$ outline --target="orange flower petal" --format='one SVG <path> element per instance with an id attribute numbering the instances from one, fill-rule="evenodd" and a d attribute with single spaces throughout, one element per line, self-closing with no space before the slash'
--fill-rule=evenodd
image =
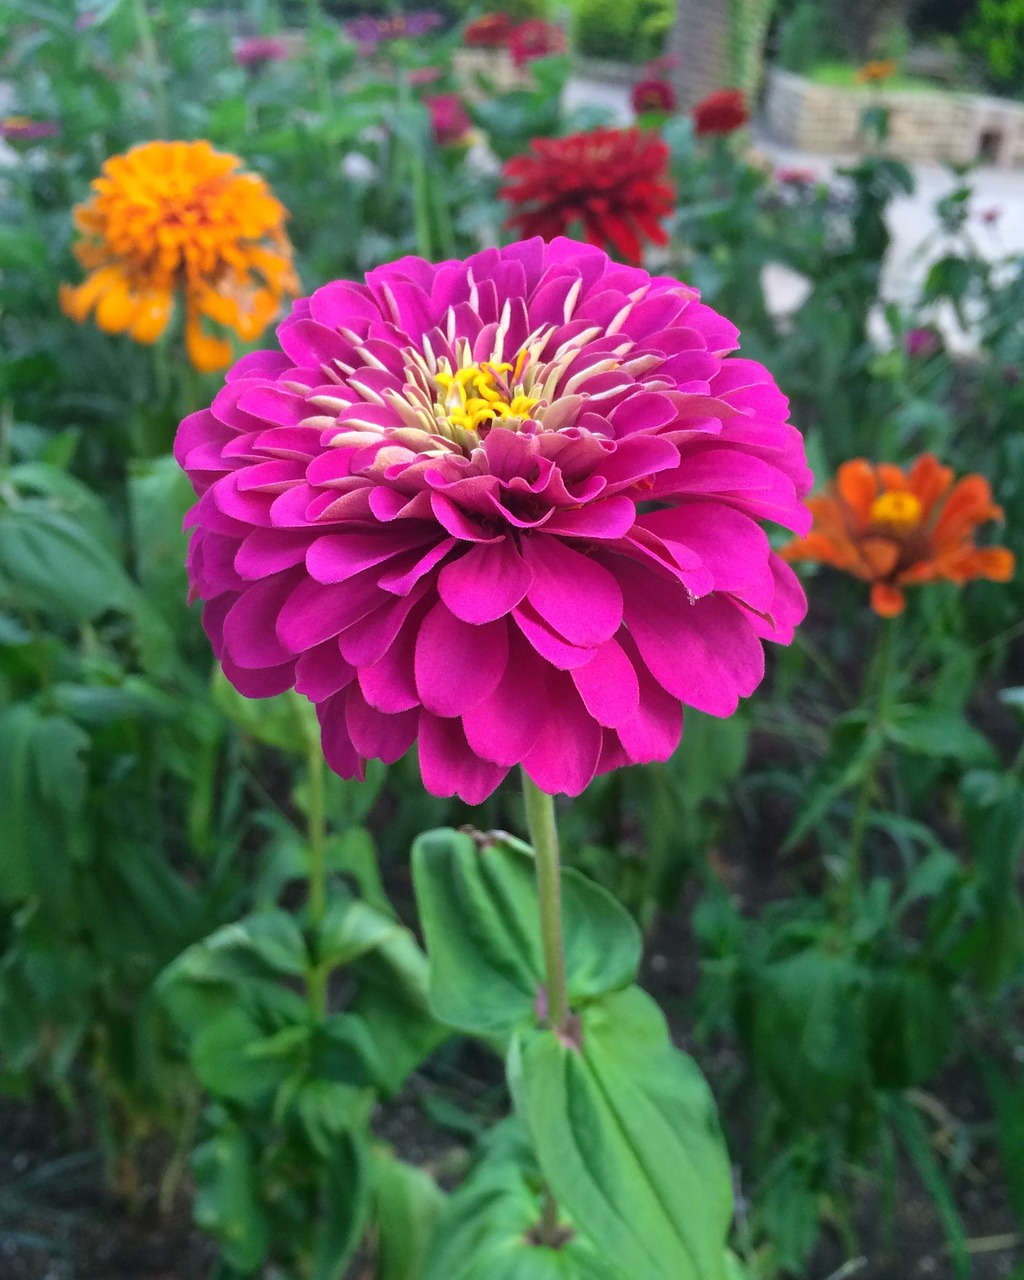
<path id="1" fill-rule="evenodd" d="M 139 298 L 131 292 L 127 281 L 119 275 L 97 300 L 95 311 L 95 322 L 105 332 L 114 334 L 121 333 L 130 328 L 139 310 Z"/>
<path id="2" fill-rule="evenodd" d="M 135 317 L 129 330 L 129 335 L 137 342 L 148 345 L 156 342 L 166 329 L 170 316 L 173 303 L 173 294 L 168 290 L 163 292 L 153 291 L 142 296 Z"/>
<path id="3" fill-rule="evenodd" d="M 873 467 L 864 459 L 855 459 L 842 464 L 837 471 L 836 486 L 839 495 L 854 518 L 855 530 L 859 531 L 867 525 L 871 505 L 877 494 L 877 482 Z"/>
<path id="4" fill-rule="evenodd" d="M 897 587 L 884 583 L 874 583 L 871 590 L 871 605 L 875 612 L 884 617 L 894 617 L 903 612 L 906 603 L 904 595 Z"/>
<path id="5" fill-rule="evenodd" d="M 910 472 L 908 484 L 909 489 L 916 494 L 922 505 L 922 519 L 927 522 L 938 499 L 949 489 L 953 482 L 954 474 L 953 469 L 941 465 L 936 457 L 930 453 L 925 453 L 916 460 Z"/>
<path id="6" fill-rule="evenodd" d="M 188 319 L 185 330 L 186 348 L 190 359 L 195 368 L 201 372 L 214 372 L 227 367 L 231 362 L 233 355 L 233 349 L 230 341 L 213 338 L 202 331 L 198 318 L 194 316 Z"/>
<path id="7" fill-rule="evenodd" d="M 879 463 L 876 468 L 876 475 L 885 490 L 903 490 L 907 488 L 907 479 L 902 469 L 892 464 L 886 463 Z"/>
<path id="8" fill-rule="evenodd" d="M 884 578 L 893 572 L 900 555 L 901 545 L 892 539 L 881 537 L 867 537 L 858 542 L 858 548 L 869 577 L 876 579 Z"/>

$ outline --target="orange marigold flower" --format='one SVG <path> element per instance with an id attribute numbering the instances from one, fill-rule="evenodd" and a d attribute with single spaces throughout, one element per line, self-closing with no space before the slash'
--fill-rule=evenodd
<path id="1" fill-rule="evenodd" d="M 75 246 L 75 255 L 90 273 L 80 286 L 61 285 L 60 302 L 63 312 L 81 324 L 92 311 L 100 328 L 109 333 L 127 333 L 139 343 L 154 343 L 166 329 L 178 290 L 184 295 L 186 346 L 190 360 L 201 372 L 225 368 L 234 357 L 230 342 L 204 331 L 203 317 L 236 333 L 244 341 L 254 340 L 278 314 L 283 298 L 298 291 L 291 246 L 282 226 L 288 214 L 261 176 L 237 172 L 242 162 L 236 156 L 214 150 L 208 142 L 153 141 L 107 160 L 88 200 L 76 207 L 73 220 L 82 237 Z"/>
<path id="2" fill-rule="evenodd" d="M 978 524 L 1003 517 L 1002 509 L 993 503 L 989 482 L 979 474 L 966 475 L 954 484 L 954 473 L 929 453 L 919 457 L 907 473 L 895 465 L 856 459 L 842 464 L 827 494 L 806 500 L 814 519 L 811 533 L 790 543 L 781 553 L 787 561 L 812 560 L 834 566 L 871 583 L 871 604 L 877 613 L 888 618 L 904 611 L 903 586 L 944 579 L 960 585 L 977 577 L 1007 582 L 1015 571 L 1014 553 L 1004 547 L 977 547 L 973 538 Z"/>
<path id="3" fill-rule="evenodd" d="M 889 59 L 885 60 L 872 60 L 865 63 L 855 72 L 855 80 L 860 83 L 877 83 L 890 78 L 896 73 L 898 66 L 896 60 Z"/>

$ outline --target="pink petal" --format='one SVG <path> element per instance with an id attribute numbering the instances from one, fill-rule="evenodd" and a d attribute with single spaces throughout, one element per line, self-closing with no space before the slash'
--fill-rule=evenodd
<path id="1" fill-rule="evenodd" d="M 594 651 L 592 647 L 584 648 L 570 644 L 541 619 L 528 603 L 523 604 L 514 610 L 512 615 L 521 633 L 535 651 L 551 665 L 560 670 L 568 670 L 580 667 L 592 659 Z"/>
<path id="2" fill-rule="evenodd" d="M 234 662 L 243 667 L 252 668 L 281 665 L 293 657 L 293 652 L 282 644 L 275 633 L 274 622 L 304 583 L 297 571 L 293 570 L 265 579 L 247 588 L 233 605 L 224 620 L 223 638 L 226 651 Z"/>
<path id="3" fill-rule="evenodd" d="M 296 691 L 318 704 L 347 686 L 355 676 L 355 669 L 342 657 L 336 640 L 332 639 L 301 654 L 294 666 Z"/>
<path id="4" fill-rule="evenodd" d="M 342 691 L 316 707 L 321 727 L 321 740 L 323 752 L 328 765 L 335 773 L 344 778 L 357 778 L 361 780 L 365 777 L 365 762 L 352 743 L 347 726 L 345 713 L 347 693 Z"/>
<path id="5" fill-rule="evenodd" d="M 386 598 L 377 585 L 372 572 L 367 572 L 343 584 L 325 586 L 311 579 L 302 579 L 292 592 L 277 618 L 277 635 L 287 651 L 297 654 L 335 636 L 372 611 Z"/>
<path id="6" fill-rule="evenodd" d="M 394 763 L 408 751 L 415 739 L 419 718 L 419 711 L 411 710 L 396 714 L 385 714 L 370 706 L 362 695 L 357 684 L 347 691 L 346 723 L 352 743 L 359 754 L 367 758 L 379 759 L 386 764 Z"/>
<path id="7" fill-rule="evenodd" d="M 547 719 L 536 742 L 523 761 L 523 768 L 538 787 L 550 794 L 563 793 L 574 796 L 580 794 L 595 776 L 603 739 L 601 727 L 585 708 L 569 677 L 552 673 L 548 679 L 552 713 Z"/>
<path id="8" fill-rule="evenodd" d="M 627 624 L 642 657 L 655 679 L 670 693 L 690 705 L 714 715 L 725 716 L 735 712 L 739 697 L 749 695 L 761 680 L 764 670 L 764 655 L 761 643 L 739 608 L 714 594 L 690 605 L 671 581 L 639 565 L 624 583 Z"/>
<path id="9" fill-rule="evenodd" d="M 237 666 L 226 654 L 220 663 L 226 677 L 238 692 L 249 698 L 262 698 L 274 696 L 284 692 L 292 687 L 295 679 L 295 665 L 293 661 L 277 666 L 250 669 Z"/>
<path id="10" fill-rule="evenodd" d="M 472 749 L 485 759 L 507 767 L 520 763 L 536 742 L 551 712 L 547 691 L 546 664 L 530 647 L 515 628 L 510 628 L 508 661 L 502 678 L 491 694 L 462 715 L 465 736 Z"/>
<path id="11" fill-rule="evenodd" d="M 637 709 L 631 717 L 616 728 L 616 733 L 632 763 L 644 763 L 667 760 L 678 747 L 683 727 L 683 712 L 679 700 L 663 688 L 650 673 L 641 658 L 631 637 L 625 634 L 622 641 L 625 652 L 630 658 L 639 683 L 639 699 Z"/>
<path id="12" fill-rule="evenodd" d="M 505 616 L 524 598 L 534 576 L 510 537 L 488 544 L 477 544 L 442 569 L 438 578 L 438 590 L 441 598 L 456 617 L 468 623 L 487 623 Z"/>
<path id="13" fill-rule="evenodd" d="M 508 657 L 508 631 L 505 619 L 477 626 L 466 623 L 454 616 L 442 601 L 438 601 L 426 616 L 419 630 L 415 653 L 415 675 L 417 689 L 424 707 L 436 715 L 448 717 L 461 715 L 494 692 L 505 671 Z"/>
<path id="14" fill-rule="evenodd" d="M 557 539 L 541 534 L 523 539 L 523 557 L 533 574 L 533 581 L 527 593 L 527 600 L 545 622 L 571 643 L 582 646 L 598 645 L 611 638 L 621 625 L 623 603 L 621 590 L 613 574 L 590 558 L 567 546 Z"/>
<path id="15" fill-rule="evenodd" d="M 589 713 L 602 725 L 615 728 L 635 714 L 639 699 L 639 684 L 633 666 L 620 645 L 613 639 L 606 642 L 597 649 L 591 661 L 584 666 L 571 672 L 572 679 Z"/>
<path id="16" fill-rule="evenodd" d="M 491 794 L 507 774 L 507 767 L 483 760 L 468 746 L 460 722 L 456 719 L 441 719 L 424 710 L 420 716 L 418 744 L 421 773 L 425 788 L 434 795 L 443 796 L 457 795 L 470 804 L 479 804 Z"/>

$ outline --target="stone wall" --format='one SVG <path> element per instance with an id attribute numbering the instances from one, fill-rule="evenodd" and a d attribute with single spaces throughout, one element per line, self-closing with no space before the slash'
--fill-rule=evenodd
<path id="1" fill-rule="evenodd" d="M 861 115 L 868 106 L 880 105 L 889 111 L 889 135 L 883 148 L 887 153 L 903 159 L 968 163 L 977 161 L 1002 167 L 1024 167 L 1024 105 L 1006 100 L 948 92 L 914 92 L 885 90 L 846 90 L 818 84 L 790 73 L 772 68 L 768 75 L 765 109 L 769 129 L 777 140 L 802 150 L 834 154 L 855 153 L 864 149 L 868 140 L 860 132 Z"/>

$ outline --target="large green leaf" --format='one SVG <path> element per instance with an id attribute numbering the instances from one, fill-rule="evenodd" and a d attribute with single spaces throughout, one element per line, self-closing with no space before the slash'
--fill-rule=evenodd
<path id="1" fill-rule="evenodd" d="M 981 765 L 994 763 L 997 758 L 991 743 L 958 712 L 937 707 L 900 706 L 894 709 L 884 727 L 887 738 L 912 754 L 944 758 L 954 758 L 966 765 Z"/>
<path id="2" fill-rule="evenodd" d="M 730 1167 L 712 1095 L 693 1061 L 673 1047 L 657 1003 L 634 986 L 595 1002 L 582 1012 L 578 1048 L 547 1029 L 527 1029 L 515 1034 L 508 1067 L 516 1106 L 525 1121 L 544 1177 L 558 1202 L 609 1262 L 630 1276 L 653 1280 L 725 1280 L 725 1243 L 732 1212 Z"/>
<path id="3" fill-rule="evenodd" d="M 745 978 L 738 1009 L 739 1029 L 747 1044 L 755 1069 L 795 1113 L 818 1121 L 826 1118 L 833 1106 L 867 1081 L 867 1069 L 864 1003 L 860 971 L 850 957 L 819 947 L 810 947 L 787 957 L 753 966 Z"/>
<path id="4" fill-rule="evenodd" d="M 414 882 L 430 963 L 430 997 L 437 1016 L 450 1025 L 484 1034 L 508 1032 L 532 1018 L 545 978 L 532 855 L 527 847 L 506 837 L 495 836 L 477 840 L 465 833 L 444 829 L 421 835 L 413 849 Z M 623 987 L 636 977 L 642 943 L 638 929 L 626 911 L 606 891 L 569 868 L 561 876 L 566 969 L 570 1001 L 583 1001 Z"/>
<path id="5" fill-rule="evenodd" d="M 369 1152 L 364 1138 L 349 1130 L 334 1142 L 325 1171 L 323 1199 L 315 1243 L 312 1273 L 312 1280 L 340 1280 L 359 1243 L 369 1215 L 372 1193 Z"/>

